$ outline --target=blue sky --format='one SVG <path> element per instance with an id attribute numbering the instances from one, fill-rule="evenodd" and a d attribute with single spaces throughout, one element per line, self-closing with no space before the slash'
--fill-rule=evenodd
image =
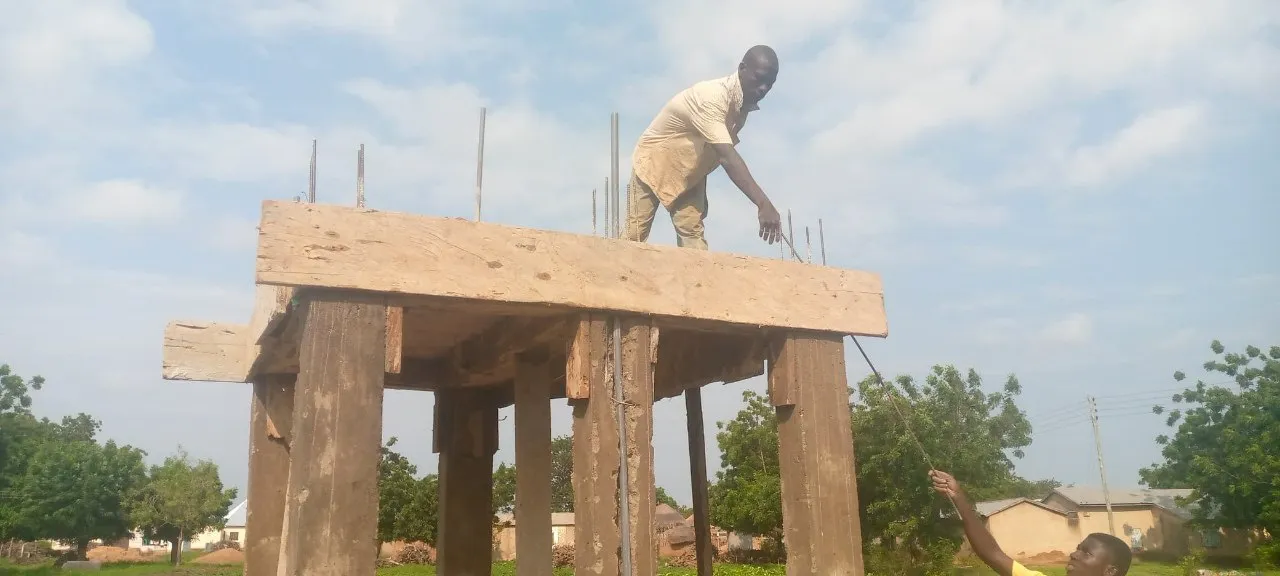
<path id="1" fill-rule="evenodd" d="M 818 0 L 648 3 L 499 0 L 481 6 L 452 0 L 226 0 L 222 2 L 89 0 L 0 1 L 0 215 L 0 361 L 50 380 L 35 405 L 42 416 L 88 412 L 105 421 L 104 436 L 143 447 L 155 462 L 179 448 L 220 463 L 226 483 L 244 487 L 249 388 L 233 384 L 165 382 L 159 378 L 162 329 L 171 318 L 246 321 L 251 307 L 256 220 L 262 199 L 291 197 L 305 190 L 311 138 L 319 139 L 319 201 L 354 203 L 355 150 L 366 145 L 369 207 L 450 216 L 470 216 L 478 108 L 487 105 L 485 220 L 589 233 L 591 192 L 609 173 L 609 113 L 620 112 L 624 176 L 634 139 L 668 97 L 692 82 L 729 73 L 747 46 L 770 43 L 783 61 L 779 82 L 742 134 L 740 149 L 766 192 L 802 226 L 824 221 L 830 263 L 883 274 L 891 335 L 864 345 L 883 372 L 921 375 L 937 362 L 978 369 L 993 390 L 1012 372 L 1025 386 L 1021 402 L 1038 430 L 1018 473 L 1087 485 L 1099 480 L 1083 399 L 1097 395 L 1111 486 L 1135 486 L 1138 468 L 1157 460 L 1161 418 L 1143 413 L 1174 390 L 1174 370 L 1197 374 L 1215 337 L 1231 348 L 1280 343 L 1280 259 L 1275 255 L 1280 107 L 1280 5 L 1266 0 L 1018 2 Z M 756 239 L 753 208 L 720 171 L 711 179 L 708 237 L 712 249 L 775 257 L 779 252 Z M 682 403 L 671 399 L 654 408 L 657 482 L 683 501 L 689 494 Z M 431 395 L 390 391 L 385 430 L 424 471 L 436 468 L 429 446 Z M 743 385 L 713 385 L 705 393 L 708 433 L 738 410 Z M 553 412 L 555 433 L 568 433 L 570 412 L 558 401 Z M 512 460 L 511 418 L 506 419 L 499 460 Z M 659 218 L 652 242 L 673 243 L 669 222 Z M 851 382 L 867 374 L 860 358 L 849 358 Z"/>

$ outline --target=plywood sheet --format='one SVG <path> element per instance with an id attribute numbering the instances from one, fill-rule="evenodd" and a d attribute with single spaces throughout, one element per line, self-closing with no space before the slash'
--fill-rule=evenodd
<path id="1" fill-rule="evenodd" d="M 247 382 L 251 359 L 246 340 L 249 329 L 246 325 L 196 321 L 174 321 L 165 327 L 162 360 L 163 379 L 171 380 L 218 381 L 225 382 Z"/>
<path id="2" fill-rule="evenodd" d="M 878 274 L 784 261 L 477 222 L 335 206 L 269 201 L 263 207 L 257 262 L 257 281 L 262 284 L 324 287 L 594 310 L 872 336 L 888 336 L 881 281 Z"/>

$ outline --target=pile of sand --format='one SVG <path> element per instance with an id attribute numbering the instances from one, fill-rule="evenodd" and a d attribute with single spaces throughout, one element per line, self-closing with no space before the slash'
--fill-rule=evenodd
<path id="1" fill-rule="evenodd" d="M 111 546 L 99 546 L 87 551 L 87 558 L 90 560 L 96 560 L 104 563 L 117 562 L 134 562 L 154 560 L 158 555 L 151 553 L 145 553 L 137 549 L 127 549 Z M 166 552 L 159 555 L 167 557 Z"/>
<path id="2" fill-rule="evenodd" d="M 193 560 L 192 563 L 213 564 L 238 564 L 244 562 L 244 554 L 239 550 L 231 548 L 225 548 L 201 556 Z"/>

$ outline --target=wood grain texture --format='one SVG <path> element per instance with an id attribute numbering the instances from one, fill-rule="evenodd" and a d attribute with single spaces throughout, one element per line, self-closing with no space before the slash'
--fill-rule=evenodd
<path id="1" fill-rule="evenodd" d="M 582 400 L 590 397 L 592 376 L 603 371 L 605 360 L 605 322 L 602 316 L 585 314 L 580 317 L 575 333 L 568 346 L 565 374 L 565 398 Z"/>
<path id="2" fill-rule="evenodd" d="M 276 576 L 286 508 L 287 481 L 290 467 L 289 441 L 292 428 L 292 417 L 296 375 L 268 375 L 260 377 L 254 382 L 250 421 L 250 453 L 248 465 L 249 479 L 247 489 L 246 529 L 244 547 L 246 576 Z"/>
<path id="3" fill-rule="evenodd" d="M 270 201 L 263 204 L 257 260 L 257 281 L 261 284 L 339 288 L 626 313 L 883 337 L 888 335 L 882 284 L 878 274 L 786 261 L 654 245 L 598 237 L 346 207 Z"/>
<path id="4" fill-rule="evenodd" d="M 383 391 L 385 352 L 385 306 L 379 303 L 329 300 L 320 295 L 310 295 L 301 302 L 300 314 L 305 318 L 300 350 L 300 369 L 295 390 L 285 523 L 279 573 L 302 576 L 373 576 L 375 572 L 378 495 L 378 468 L 382 438 Z"/>
<path id="5" fill-rule="evenodd" d="M 404 337 L 403 327 L 404 319 L 404 308 L 391 306 L 387 310 L 386 326 L 387 342 L 385 364 L 385 372 L 398 375 L 401 371 Z"/>
<path id="6" fill-rule="evenodd" d="M 516 525 L 516 571 L 522 576 L 553 576 L 553 548 L 551 466 L 552 433 L 551 428 L 551 367 L 546 357 L 535 359 L 528 356 L 518 358 L 514 389 L 514 412 L 516 475 L 515 519 Z"/>
<path id="7" fill-rule="evenodd" d="M 587 398 L 570 400 L 573 410 L 572 433 L 573 466 L 572 473 L 575 509 L 575 574 L 597 576 L 618 575 L 620 567 L 620 537 L 618 487 L 620 466 L 619 435 L 612 393 L 612 370 L 605 357 L 605 348 L 603 344 L 592 352 L 591 369 L 586 373 L 590 391 Z"/>
<path id="8" fill-rule="evenodd" d="M 789 361 L 770 365 L 770 382 L 785 378 L 793 383 L 776 388 L 790 391 L 789 404 L 777 407 L 780 473 L 784 535 L 787 545 L 787 574 L 836 575 L 862 576 L 864 572 L 854 451 L 843 339 L 830 336 L 792 335 L 781 342 L 780 356 Z"/>
<path id="9" fill-rule="evenodd" d="M 247 340 L 249 329 L 247 325 L 197 321 L 174 321 L 165 327 L 162 360 L 162 377 L 167 380 L 181 380 L 223 382 L 247 382 L 251 360 Z"/>

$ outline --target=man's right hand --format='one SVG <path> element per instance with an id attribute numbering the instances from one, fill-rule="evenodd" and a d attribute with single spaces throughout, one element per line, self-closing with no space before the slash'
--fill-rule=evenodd
<path id="1" fill-rule="evenodd" d="M 931 470 L 929 474 L 935 490 L 949 498 L 955 498 L 960 492 L 960 487 L 957 481 L 948 473 L 936 470 Z"/>
<path id="2" fill-rule="evenodd" d="M 771 245 L 782 237 L 781 228 L 781 218 L 779 213 L 770 201 L 766 200 L 758 209 L 759 225 L 759 236 Z"/>

